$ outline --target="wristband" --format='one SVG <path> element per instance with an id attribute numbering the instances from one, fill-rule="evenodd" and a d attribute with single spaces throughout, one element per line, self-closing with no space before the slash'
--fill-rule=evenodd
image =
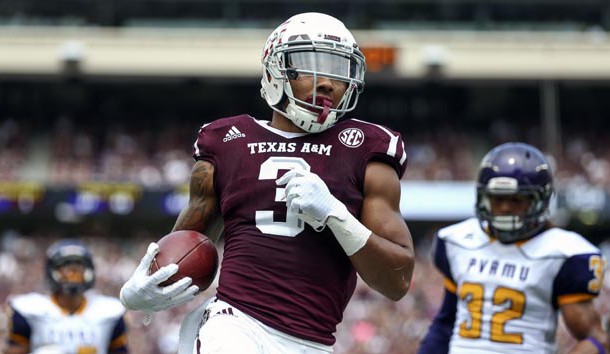
<path id="1" fill-rule="evenodd" d="M 588 337 L 584 340 L 587 340 L 595 346 L 598 351 L 598 354 L 604 354 L 606 353 L 604 348 L 602 345 L 596 338 L 592 337 Z"/>
<path id="2" fill-rule="evenodd" d="M 326 223 L 333 233 L 337 240 L 348 256 L 351 256 L 364 247 L 372 233 L 369 229 L 365 226 L 350 213 L 346 209 L 341 218 L 333 216 L 329 217 Z"/>

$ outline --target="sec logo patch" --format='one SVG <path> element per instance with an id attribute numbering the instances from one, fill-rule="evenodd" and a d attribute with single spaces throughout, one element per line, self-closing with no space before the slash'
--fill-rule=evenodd
<path id="1" fill-rule="evenodd" d="M 339 139 L 342 144 L 348 147 L 353 148 L 359 147 L 363 143 L 364 139 L 364 135 L 363 131 L 357 128 L 347 128 L 339 133 Z"/>

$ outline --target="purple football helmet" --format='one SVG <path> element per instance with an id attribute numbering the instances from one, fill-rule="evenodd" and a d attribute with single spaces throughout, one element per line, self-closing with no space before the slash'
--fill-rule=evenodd
<path id="1" fill-rule="evenodd" d="M 552 172 L 549 163 L 541 151 L 530 145 L 522 143 L 506 143 L 493 148 L 483 159 L 478 173 L 477 184 L 476 214 L 483 229 L 488 231 L 502 243 L 510 243 L 532 237 L 542 230 L 549 217 L 548 209 L 553 189 Z M 527 196 L 531 200 L 529 208 L 525 215 L 494 216 L 491 210 L 490 195 L 520 195 Z"/>
<path id="2" fill-rule="evenodd" d="M 56 292 L 73 295 L 82 293 L 93 286 L 95 281 L 93 258 L 91 253 L 87 246 L 79 240 L 73 239 L 64 239 L 56 242 L 48 248 L 46 256 L 45 275 L 52 292 Z M 70 282 L 62 281 L 58 272 L 58 268 L 69 263 L 77 263 L 85 266 L 84 278 L 82 282 Z"/>

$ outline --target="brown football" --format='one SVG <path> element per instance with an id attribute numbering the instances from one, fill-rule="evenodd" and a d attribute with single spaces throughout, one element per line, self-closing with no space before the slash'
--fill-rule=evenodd
<path id="1" fill-rule="evenodd" d="M 218 267 L 218 253 L 213 241 L 206 236 L 198 232 L 189 230 L 180 230 L 168 234 L 158 241 L 159 250 L 148 272 L 151 274 L 160 268 L 171 263 L 176 263 L 179 267 L 178 272 L 160 285 L 166 286 L 175 282 L 187 276 L 192 278 L 192 284 L 197 285 L 201 291 L 207 289 L 211 284 L 215 278 Z"/>

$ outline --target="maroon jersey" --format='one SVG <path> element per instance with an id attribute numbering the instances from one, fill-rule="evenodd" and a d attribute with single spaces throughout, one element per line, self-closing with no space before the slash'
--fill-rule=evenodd
<path id="1" fill-rule="evenodd" d="M 218 297 L 269 326 L 297 337 L 329 345 L 335 342 L 333 335 L 356 285 L 355 269 L 329 229 L 317 232 L 297 218 L 296 214 L 287 210 L 283 186 L 276 186 L 275 180 L 292 168 L 302 168 L 318 174 L 335 197 L 344 203 L 353 215 L 360 217 L 363 195 L 363 183 L 366 165 L 370 160 L 382 161 L 394 168 L 398 176 L 402 176 L 406 167 L 406 157 L 403 144 L 399 134 L 381 126 L 353 119 L 343 120 L 322 133 L 288 133 L 270 127 L 268 121 L 259 121 L 247 115 L 218 119 L 201 127 L 194 148 L 194 159 L 208 161 L 215 166 L 214 187 L 219 200 L 225 227 L 225 246 L 217 293 Z"/>

